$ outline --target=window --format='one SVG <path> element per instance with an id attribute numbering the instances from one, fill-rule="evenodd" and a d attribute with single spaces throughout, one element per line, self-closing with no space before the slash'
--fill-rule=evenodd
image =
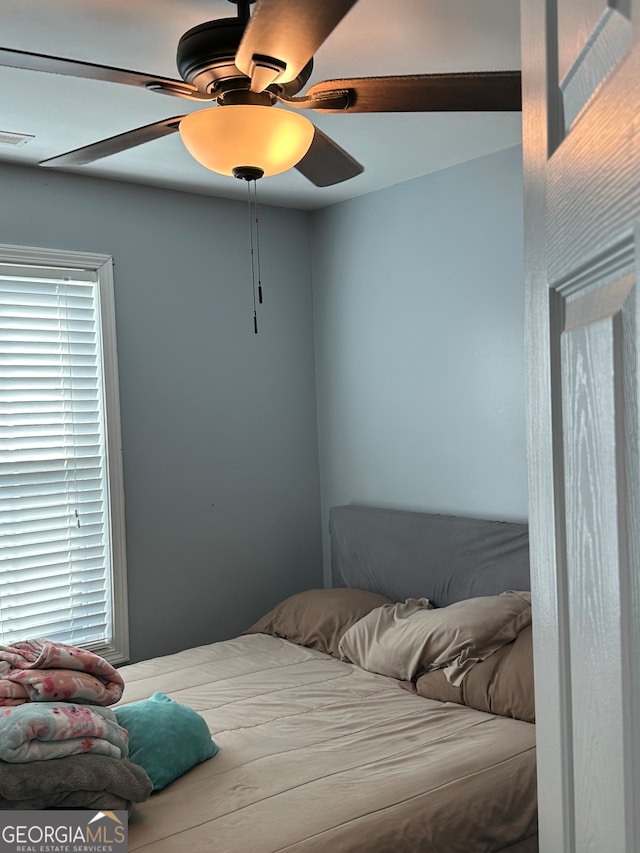
<path id="1" fill-rule="evenodd" d="M 112 271 L 110 257 L 0 245 L 0 644 L 28 638 L 45 638 L 89 648 L 115 663 L 128 659 L 124 513 Z"/>

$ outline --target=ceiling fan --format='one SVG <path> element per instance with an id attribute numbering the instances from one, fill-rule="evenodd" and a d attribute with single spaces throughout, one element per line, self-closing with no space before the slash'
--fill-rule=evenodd
<path id="1" fill-rule="evenodd" d="M 164 119 L 42 161 L 41 166 L 80 166 L 178 131 L 191 154 L 209 168 L 249 180 L 293 167 L 318 187 L 334 185 L 362 173 L 364 167 L 302 115 L 305 110 L 338 113 L 476 111 L 516 111 L 521 109 L 520 71 L 404 75 L 328 80 L 313 84 L 304 95 L 298 95 L 312 75 L 314 54 L 358 0 L 259 0 L 252 15 L 249 8 L 257 0 L 229 0 L 237 6 L 237 16 L 204 22 L 183 34 L 177 46 L 177 65 L 181 81 L 92 63 L 0 47 L 0 66 L 113 82 L 194 101 L 216 103 L 214 107 Z M 289 154 L 287 165 L 274 167 L 268 161 L 269 133 L 278 143 L 288 132 L 279 126 L 284 123 L 297 124 L 303 139 Z M 237 154 L 238 146 L 246 141 L 253 143 L 253 150 Z M 228 155 L 221 167 L 218 161 L 226 150 Z M 277 109 L 278 103 L 290 109 Z"/>

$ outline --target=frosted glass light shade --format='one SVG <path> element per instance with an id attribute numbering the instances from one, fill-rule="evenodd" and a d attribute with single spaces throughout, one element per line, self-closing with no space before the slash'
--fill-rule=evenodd
<path id="1" fill-rule="evenodd" d="M 313 139 L 314 127 L 308 119 L 296 113 L 274 107 L 255 105 L 229 105 L 202 110 L 189 114 L 180 122 L 179 131 L 186 148 L 195 159 L 207 168 L 225 175 L 232 175 L 234 168 L 249 167 L 262 170 L 265 176 L 278 174 L 294 166 L 307 152 Z"/>

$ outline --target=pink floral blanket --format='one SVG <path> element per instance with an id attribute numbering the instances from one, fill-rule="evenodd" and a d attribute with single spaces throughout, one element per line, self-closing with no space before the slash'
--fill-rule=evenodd
<path id="1" fill-rule="evenodd" d="M 128 731 L 119 725 L 113 711 L 109 708 L 61 702 L 26 704 L 19 707 L 6 707 L 0 711 L 0 760 L 7 762 L 31 762 L 89 752 L 120 758 L 128 757 Z"/>
<path id="2" fill-rule="evenodd" d="M 105 660 L 91 651 L 52 641 L 37 639 L 17 642 L 12 645 L 0 645 L 0 706 L 15 706 L 31 701 L 45 702 L 62 701 L 105 706 L 115 703 L 122 697 L 124 682 L 117 670 Z"/>

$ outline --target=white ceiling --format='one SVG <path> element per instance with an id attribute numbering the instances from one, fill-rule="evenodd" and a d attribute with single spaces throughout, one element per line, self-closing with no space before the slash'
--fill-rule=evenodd
<path id="1" fill-rule="evenodd" d="M 310 84 L 338 77 L 491 70 L 511 70 L 520 68 L 519 7 L 517 0 L 359 0 L 316 54 Z M 294 169 L 260 181 L 258 193 L 261 202 L 303 209 L 315 209 L 518 144 L 522 138 L 520 113 L 375 114 L 333 115 L 310 112 L 311 120 L 365 166 L 364 174 L 334 187 L 316 188 Z M 0 0 L 0 46 L 93 62 L 179 79 L 175 61 L 176 46 L 182 33 L 203 21 L 235 16 L 236 6 L 225 0 Z M 136 127 L 204 107 L 196 103 L 122 85 L 0 67 L 0 131 L 35 136 L 25 146 L 0 145 L 0 161 L 28 165 Z M 225 197 L 246 198 L 245 182 L 211 173 L 192 159 L 184 149 L 178 133 L 72 170 L 84 174 Z"/>

